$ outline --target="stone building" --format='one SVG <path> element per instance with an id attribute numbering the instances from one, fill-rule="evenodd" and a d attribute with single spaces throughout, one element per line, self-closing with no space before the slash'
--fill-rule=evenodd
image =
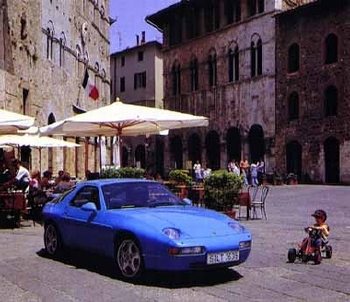
<path id="1" fill-rule="evenodd" d="M 111 54 L 110 60 L 111 80 L 111 94 L 113 101 L 118 97 L 122 102 L 132 104 L 159 108 L 163 108 L 163 62 L 161 49 L 162 45 L 156 41 L 146 41 L 145 32 L 142 32 L 141 37 L 137 35 L 136 46 Z M 161 172 L 163 169 L 163 159 L 162 155 L 163 145 L 161 138 L 154 135 L 147 138 L 145 136 L 133 137 L 123 137 L 123 166 L 130 165 L 135 165 L 144 168 L 152 168 L 152 172 Z M 158 152 L 155 152 L 156 148 Z"/>
<path id="2" fill-rule="evenodd" d="M 253 162 L 264 159 L 267 171 L 273 171 L 275 164 L 274 146 L 275 134 L 275 22 L 273 16 L 279 11 L 291 5 L 298 5 L 291 0 L 289 4 L 284 1 L 212 0 L 198 1 L 193 0 L 179 2 L 145 18 L 148 22 L 163 32 L 164 78 L 164 108 L 210 117 L 210 127 L 177 131 L 172 131 L 165 145 L 165 158 L 170 168 L 190 168 L 195 161 L 199 160 L 212 169 L 225 168 L 229 159 L 239 160 L 245 158 Z"/>
<path id="3" fill-rule="evenodd" d="M 1 41 L 0 54 L 0 107 L 6 109 L 26 114 L 36 118 L 39 127 L 70 116 L 81 109 L 88 110 L 110 103 L 109 40 L 109 0 L 33 0 L 29 1 L 15 0 L 1 0 L 0 13 L 0 37 Z M 90 140 L 91 148 L 78 148 L 74 150 L 42 150 L 42 163 L 43 169 L 51 166 L 55 172 L 60 169 L 69 170 L 73 175 L 82 176 L 86 168 L 95 169 L 95 159 L 97 152 L 94 140 Z M 90 81 L 94 82 L 99 91 L 99 99 L 94 101 L 85 95 L 82 85 L 86 67 L 88 71 Z M 31 169 L 38 168 L 38 151 L 22 148 L 22 160 L 29 161 Z"/>
<path id="4" fill-rule="evenodd" d="M 350 2 L 346 0 L 333 1 L 319 0 L 310 4 L 276 15 L 276 68 L 277 72 L 276 91 L 276 167 L 280 173 L 291 172 L 297 174 L 299 178 L 316 182 L 336 183 L 343 182 L 350 182 L 350 123 L 349 119 L 350 97 L 350 90 L 348 81 L 350 74 Z"/>

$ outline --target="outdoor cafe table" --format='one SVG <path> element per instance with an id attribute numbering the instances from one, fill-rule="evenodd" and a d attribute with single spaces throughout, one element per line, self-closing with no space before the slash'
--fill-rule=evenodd
<path id="1" fill-rule="evenodd" d="M 250 219 L 251 201 L 250 195 L 249 192 L 240 192 L 238 198 L 239 203 L 239 207 L 246 207 L 246 216 L 247 220 Z"/>

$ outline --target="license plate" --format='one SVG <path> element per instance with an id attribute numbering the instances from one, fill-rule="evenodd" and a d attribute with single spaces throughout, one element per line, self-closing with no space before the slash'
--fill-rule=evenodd
<path id="1" fill-rule="evenodd" d="M 230 251 L 215 253 L 211 253 L 207 254 L 207 264 L 215 264 L 231 262 L 240 260 L 239 259 L 239 251 L 237 250 L 232 250 L 234 251 Z"/>

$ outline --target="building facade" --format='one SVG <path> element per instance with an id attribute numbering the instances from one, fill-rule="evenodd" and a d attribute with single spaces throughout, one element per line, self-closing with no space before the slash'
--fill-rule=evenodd
<path id="1" fill-rule="evenodd" d="M 319 0 L 304 6 L 276 15 L 276 68 L 277 72 L 276 89 L 276 166 L 280 173 L 294 173 L 306 181 L 332 183 L 350 183 L 350 125 L 349 118 L 350 96 L 350 89 L 347 81 L 350 77 L 350 2 L 345 0 L 333 1 Z"/>
<path id="2" fill-rule="evenodd" d="M 122 102 L 132 104 L 159 108 L 163 108 L 163 70 L 162 45 L 156 41 L 152 41 L 146 42 L 145 32 L 142 32 L 141 37 L 137 35 L 136 46 L 111 54 L 110 60 L 111 80 L 111 92 L 112 100 L 119 98 Z M 161 137 L 154 136 L 148 137 L 142 136 L 133 138 L 129 137 L 123 137 L 123 166 L 137 166 L 151 170 L 151 173 L 162 172 L 163 168 L 163 145 Z"/>
<path id="3" fill-rule="evenodd" d="M 110 103 L 109 24 L 109 0 L 52 0 L 48 1 L 44 0 L 23 1 L 19 0 L 1 0 L 1 38 L 4 42 L 0 51 L 1 67 L 0 106 L 5 109 L 26 114 L 36 118 L 37 126 L 43 126 L 70 116 L 81 109 L 90 110 Z M 74 150 L 42 150 L 42 165 L 44 169 L 50 167 L 55 171 L 62 169 L 69 171 L 72 175 L 83 176 L 85 169 L 95 170 L 97 151 L 95 140 L 90 139 L 90 148 L 78 148 Z M 82 85 L 86 68 L 90 79 L 96 85 L 99 91 L 99 99 L 94 101 L 84 94 Z M 38 150 L 22 150 L 22 160 L 30 162 L 30 168 L 38 168 Z"/>
<path id="4" fill-rule="evenodd" d="M 197 1 L 193 0 L 179 2 L 146 18 L 148 22 L 163 32 L 164 78 L 164 104 L 165 108 L 209 117 L 210 125 L 206 128 L 172 131 L 166 143 L 165 157 L 170 168 L 190 168 L 197 159 L 212 169 L 226 168 L 229 159 L 239 160 L 245 158 L 252 162 L 264 160 L 266 164 L 266 169 L 273 171 L 275 167 L 274 143 L 275 137 L 275 25 L 274 14 L 288 6 L 284 1 L 253 1 L 241 0 Z"/>

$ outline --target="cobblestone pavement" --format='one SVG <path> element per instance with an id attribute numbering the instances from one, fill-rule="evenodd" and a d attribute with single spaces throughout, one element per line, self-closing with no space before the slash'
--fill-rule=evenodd
<path id="1" fill-rule="evenodd" d="M 253 235 L 253 245 L 250 257 L 246 263 L 226 271 L 173 274 L 150 272 L 137 284 L 126 283 L 116 279 L 111 264 L 92 256 L 72 253 L 60 262 L 46 258 L 43 252 L 42 229 L 39 225 L 33 226 L 30 221 L 24 221 L 20 229 L 0 229 L 0 301 L 12 302 L 33 301 L 144 301 L 266 301 L 350 301 L 350 187 L 322 186 L 298 186 L 276 186 L 271 188 L 267 201 L 268 220 L 242 220 L 242 223 L 250 229 Z M 316 208 L 322 208 L 327 211 L 331 231 L 330 242 L 334 250 L 333 259 L 324 259 L 321 265 L 297 263 L 287 263 L 287 252 L 290 247 L 294 247 L 305 235 L 302 228 L 314 222 L 310 215 Z"/>

